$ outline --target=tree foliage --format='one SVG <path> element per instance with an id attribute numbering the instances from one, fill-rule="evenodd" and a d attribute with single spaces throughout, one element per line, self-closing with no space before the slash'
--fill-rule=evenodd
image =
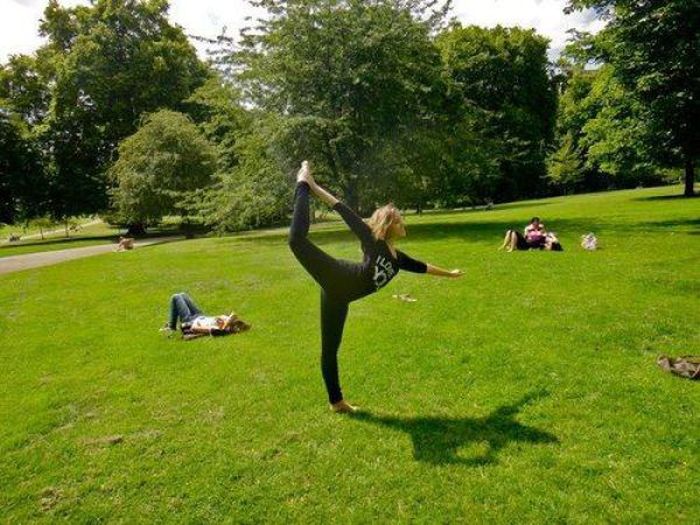
<path id="1" fill-rule="evenodd" d="M 46 198 L 44 174 L 41 161 L 41 155 L 34 140 L 28 135 L 23 122 L 18 116 L 11 113 L 8 109 L 0 107 L 0 223 L 6 223 L 10 224 L 30 218 L 36 214 L 40 214 L 46 205 Z"/>
<path id="2" fill-rule="evenodd" d="M 100 211 L 107 207 L 109 183 L 105 175 L 107 168 L 116 159 L 118 142 L 135 131 L 143 114 L 165 107 L 176 108 L 203 82 L 207 73 L 181 28 L 173 25 L 167 19 L 168 2 L 164 0 L 96 0 L 87 6 L 63 7 L 55 0 L 50 0 L 39 29 L 48 42 L 33 56 L 13 56 L 0 72 L 0 96 L 6 105 L 23 118 L 43 154 L 49 194 L 49 212 L 56 218 Z"/>
<path id="3" fill-rule="evenodd" d="M 609 20 L 607 27 L 594 40 L 593 50 L 598 58 L 611 64 L 620 83 L 644 105 L 654 126 L 658 128 L 657 140 L 663 146 L 661 160 L 671 163 L 684 163 L 686 175 L 685 194 L 693 195 L 694 168 L 700 147 L 700 130 L 697 124 L 700 120 L 700 62 L 698 55 L 700 40 L 700 10 L 696 2 L 683 0 L 570 0 L 569 10 L 588 7 L 594 7 Z"/>
<path id="4" fill-rule="evenodd" d="M 122 221 L 128 224 L 148 225 L 158 222 L 165 215 L 187 214 L 187 205 L 193 193 L 206 187 L 211 183 L 216 164 L 216 156 L 213 147 L 191 120 L 181 113 L 163 109 L 147 117 L 138 131 L 119 145 L 119 158 L 110 169 L 110 174 L 117 186 L 113 191 L 113 205 Z"/>
<path id="5" fill-rule="evenodd" d="M 441 8 L 430 12 L 436 2 L 313 0 L 291 2 L 270 0 L 256 3 L 267 8 L 269 16 L 262 21 L 257 31 L 247 32 L 242 41 L 242 50 L 234 57 L 240 69 L 237 79 L 249 100 L 266 112 L 280 115 L 286 150 L 284 171 L 305 158 L 312 159 L 330 185 L 341 191 L 346 200 L 355 205 L 367 205 L 361 201 L 365 188 L 386 185 L 377 178 L 389 176 L 392 167 L 383 163 L 381 153 L 389 144 L 398 148 L 404 146 L 409 133 L 431 119 L 440 91 L 440 60 L 430 34 L 441 20 Z"/>
<path id="6" fill-rule="evenodd" d="M 613 66 L 607 64 L 595 70 L 587 70 L 579 66 L 572 67 L 560 100 L 557 126 L 558 146 L 549 159 L 548 179 L 554 187 L 564 192 L 634 187 L 662 183 L 661 168 L 658 162 L 656 132 L 646 107 L 617 80 Z"/>
<path id="7" fill-rule="evenodd" d="M 452 104 L 449 112 L 452 120 L 477 119 L 469 128 L 480 132 L 483 149 L 468 148 L 471 159 L 484 158 L 493 162 L 481 163 L 488 171 L 476 177 L 475 184 L 497 201 L 538 194 L 544 190 L 541 180 L 544 174 L 544 165 L 547 148 L 553 139 L 556 110 L 556 94 L 549 76 L 547 54 L 548 41 L 531 30 L 497 27 L 491 30 L 474 26 L 462 27 L 457 24 L 439 36 L 437 41 L 440 48 Z M 456 164 L 457 173 L 464 173 Z"/>

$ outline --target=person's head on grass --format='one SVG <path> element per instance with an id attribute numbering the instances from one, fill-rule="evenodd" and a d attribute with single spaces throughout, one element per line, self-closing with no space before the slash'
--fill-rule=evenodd
<path id="1" fill-rule="evenodd" d="M 378 240 L 383 240 L 387 242 L 391 242 L 406 236 L 405 224 L 399 210 L 391 203 L 376 209 L 367 223 L 372 231 L 374 238 Z"/>
<path id="2" fill-rule="evenodd" d="M 230 333 L 236 333 L 247 330 L 249 327 L 249 325 L 240 319 L 238 317 L 233 311 L 228 315 L 224 315 L 216 317 L 216 323 L 223 332 Z"/>
<path id="3" fill-rule="evenodd" d="M 530 225 L 537 227 L 540 225 L 541 221 L 539 217 L 536 216 L 532 218 L 530 222 Z"/>

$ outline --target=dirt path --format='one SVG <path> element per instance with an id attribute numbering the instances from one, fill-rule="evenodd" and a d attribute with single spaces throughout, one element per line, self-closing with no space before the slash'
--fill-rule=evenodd
<path id="1" fill-rule="evenodd" d="M 116 243 L 111 243 L 85 247 L 12 256 L 0 258 L 0 274 L 11 273 L 28 269 L 51 265 L 70 260 L 82 258 L 109 252 L 113 251 L 116 247 Z M 146 239 L 135 243 L 136 250 L 140 247 L 168 242 L 183 240 L 185 238 L 173 237 L 164 237 L 160 238 Z"/>

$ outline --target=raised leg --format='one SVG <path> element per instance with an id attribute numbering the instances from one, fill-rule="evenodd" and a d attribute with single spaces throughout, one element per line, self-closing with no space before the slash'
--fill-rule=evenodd
<path id="1" fill-rule="evenodd" d="M 191 315 L 200 315 L 203 313 L 201 309 L 196 306 L 196 305 L 191 298 L 187 293 L 180 293 L 181 296 L 185 302 L 191 313 Z"/>
<path id="2" fill-rule="evenodd" d="M 297 184 L 295 194 L 293 218 L 289 234 L 289 247 L 297 259 L 311 276 L 319 283 L 322 288 L 329 288 L 333 286 L 333 282 L 340 278 L 342 271 L 337 260 L 319 248 L 308 239 L 309 225 L 309 185 L 302 182 Z"/>
<path id="3" fill-rule="evenodd" d="M 505 249 L 505 248 L 510 246 L 511 242 L 512 230 L 508 230 L 505 235 L 504 240 L 502 245 L 500 246 L 499 251 Z"/>
<path id="4" fill-rule="evenodd" d="M 185 294 L 175 294 L 171 297 L 170 304 L 170 313 L 168 326 L 173 330 L 177 330 L 177 324 L 178 320 L 182 323 L 190 318 L 193 314 L 184 297 Z"/>

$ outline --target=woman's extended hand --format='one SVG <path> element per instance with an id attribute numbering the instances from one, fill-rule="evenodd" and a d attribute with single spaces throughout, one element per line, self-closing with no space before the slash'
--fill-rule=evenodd
<path id="1" fill-rule="evenodd" d="M 444 277 L 455 278 L 461 277 L 464 273 L 458 269 L 451 270 L 447 270 L 431 264 L 427 264 L 427 273 L 432 275 Z"/>

